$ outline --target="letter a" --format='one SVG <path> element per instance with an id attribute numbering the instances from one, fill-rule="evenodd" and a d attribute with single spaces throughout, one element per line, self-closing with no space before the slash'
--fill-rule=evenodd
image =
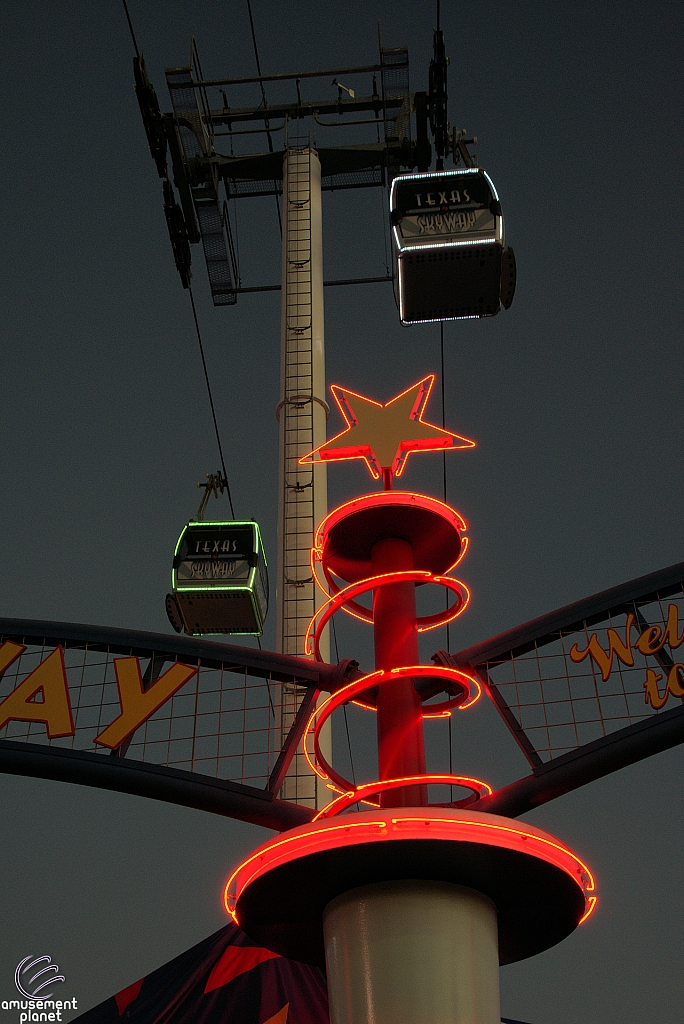
<path id="1" fill-rule="evenodd" d="M 106 729 L 95 738 L 94 742 L 115 749 L 195 674 L 199 669 L 175 662 L 148 690 L 144 690 L 138 657 L 114 658 L 114 663 L 121 706 L 121 713 Z"/>
<path id="2" fill-rule="evenodd" d="M 33 722 L 33 721 L 46 723 L 48 738 L 53 738 L 74 735 L 74 726 L 61 644 L 0 704 L 0 728 L 4 727 L 10 720 Z M 5 669 L 3 655 L 8 645 L 4 644 L 0 649 L 0 667 Z M 26 648 L 22 648 L 15 653 L 11 651 L 6 654 L 5 658 L 14 653 L 13 661 Z M 43 702 L 37 702 L 32 699 L 42 690 Z M 20 645 L 10 645 L 16 649 Z"/>

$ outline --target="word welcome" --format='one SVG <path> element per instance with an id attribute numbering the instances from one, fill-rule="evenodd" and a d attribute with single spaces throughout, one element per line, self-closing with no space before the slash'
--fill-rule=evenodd
<path id="1" fill-rule="evenodd" d="M 40 722 L 46 724 L 48 739 L 75 735 L 75 730 L 62 646 L 60 645 L 0 703 L 0 730 L 11 721 Z M 176 662 L 147 689 L 144 688 L 139 659 L 135 657 L 113 658 L 121 710 L 119 715 L 93 741 L 111 749 L 116 749 L 189 680 L 197 672 L 198 668 Z M 0 646 L 0 676 L 26 650 L 25 646 L 7 641 Z"/>
<path id="2" fill-rule="evenodd" d="M 679 611 L 677 605 L 669 604 L 665 629 L 658 625 L 647 626 L 632 645 L 632 630 L 635 625 L 635 616 L 632 612 L 627 615 L 624 642 L 615 629 L 609 628 L 607 632 L 608 648 L 607 652 L 600 644 L 596 633 L 592 634 L 586 647 L 581 650 L 576 642 L 569 652 L 572 661 L 579 664 L 589 656 L 601 671 L 602 680 L 606 682 L 612 671 L 615 657 L 627 666 L 634 666 L 634 648 L 645 656 L 654 656 L 666 645 L 673 650 L 684 644 L 684 629 L 679 633 Z M 645 692 L 645 703 L 649 704 L 656 710 L 660 710 L 671 696 L 684 698 L 684 664 L 679 663 L 669 666 L 664 693 L 660 694 L 658 684 L 664 676 L 649 668 L 643 685 Z"/>

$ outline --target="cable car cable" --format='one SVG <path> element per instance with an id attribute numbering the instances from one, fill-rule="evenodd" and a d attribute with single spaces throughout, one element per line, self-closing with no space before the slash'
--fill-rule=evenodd
<path id="1" fill-rule="evenodd" d="M 384 189 L 381 192 L 381 196 L 383 223 L 383 240 L 384 246 L 385 268 L 388 278 L 391 272 L 390 265 L 390 255 L 391 243 L 389 219 L 388 212 L 387 194 Z"/>
<path id="2" fill-rule="evenodd" d="M 445 419 L 445 377 L 444 354 L 444 324 L 440 321 L 440 363 L 441 385 L 442 423 L 442 428 L 446 430 Z M 443 501 L 447 505 L 447 476 L 446 449 L 443 452 Z M 446 624 L 446 634 L 447 650 L 449 649 L 450 637 L 450 630 L 449 623 Z M 447 608 L 449 599 L 447 595 Z"/>
<path id="3" fill-rule="evenodd" d="M 444 382 L 444 325 L 440 320 L 439 325 L 439 353 L 441 384 L 441 422 L 442 430 L 446 430 L 446 412 L 444 398 L 445 387 Z M 452 741 L 452 716 L 450 715 L 447 720 L 448 734 L 448 773 L 454 775 L 454 747 Z M 442 467 L 442 485 L 444 505 L 449 504 L 446 500 L 446 450 L 441 453 Z M 446 622 L 446 651 L 450 646 L 450 631 Z M 454 789 L 452 786 L 451 799 L 454 800 Z M 448 596 L 445 603 L 448 607 Z"/>
<path id="4" fill-rule="evenodd" d="M 251 0 L 247 0 L 248 11 L 251 31 L 254 52 L 258 75 L 261 79 L 262 74 L 257 44 L 254 24 L 251 6 Z M 269 129 L 270 123 L 267 119 L 265 122 L 269 150 L 272 154 L 274 151 L 271 133 Z M 276 202 L 280 233 L 282 238 L 282 223 L 279 199 L 276 191 L 275 198 Z M 265 88 L 262 80 L 260 84 L 263 104 L 265 108 L 268 106 L 266 98 Z"/>
<path id="5" fill-rule="evenodd" d="M 347 706 L 344 704 L 343 709 L 348 748 L 351 774 L 354 785 L 356 785 L 355 778 L 355 774 L 348 722 L 347 711 Z M 335 651 L 336 662 L 339 664 L 340 660 L 339 654 L 338 643 L 336 633 L 336 626 L 334 618 L 332 620 L 332 628 Z"/>
<path id="6" fill-rule="evenodd" d="M 388 196 L 383 188 L 381 191 L 381 200 L 383 223 L 383 239 L 385 254 L 385 268 L 387 276 L 390 277 L 390 254 L 391 245 L 390 230 L 387 203 Z M 380 144 L 380 120 L 376 116 L 376 131 L 378 144 Z M 373 81 L 374 95 L 376 91 L 376 79 L 374 74 Z"/>
<path id="7" fill-rule="evenodd" d="M 275 710 L 271 693 L 270 684 L 271 680 L 267 677 L 265 679 L 269 703 L 270 708 L 272 717 L 275 722 L 275 714 Z M 259 650 L 263 650 L 260 635 L 257 635 L 256 637 Z"/>
<path id="8" fill-rule="evenodd" d="M 231 515 L 235 518 L 231 493 L 228 481 L 224 457 L 215 411 L 212 393 L 207 368 L 192 288 L 189 285 L 189 290 L 193 314 L 202 361 L 217 441 L 221 461 L 222 469 L 231 510 Z M 122 0 L 123 6 L 137 58 L 140 59 L 140 53 L 126 0 Z"/>
<path id="9" fill-rule="evenodd" d="M 206 528 L 202 522 L 204 508 L 211 492 L 227 490 L 231 516 L 235 520 L 235 514 L 193 291 L 188 279 L 187 284 L 223 475 L 207 475 L 206 492 L 196 521 L 190 521 L 183 530 L 175 551 L 172 575 L 172 592 L 166 596 L 166 612 L 174 630 L 192 635 L 232 632 L 256 634 L 258 646 L 262 650 L 260 637 L 268 607 L 268 580 L 264 553 L 258 526 L 253 520 L 248 523 L 207 523 L 214 531 L 214 536 L 198 538 L 198 530 Z M 142 66 L 144 86 L 144 67 L 126 0 L 122 1 L 135 52 L 136 69 Z M 221 591 L 230 591 L 229 612 L 220 601 L 205 602 L 201 598 L 221 596 L 211 589 L 219 581 Z M 226 585 L 238 562 L 246 562 L 247 569 Z M 196 549 L 192 556 L 197 563 L 189 566 L 190 534 L 195 537 Z M 169 182 L 164 159 L 158 169 L 167 186 Z M 267 680 L 268 694 L 272 717 L 276 717 L 270 686 Z M 203 556 L 211 550 L 210 543 L 219 554 L 211 556 L 211 562 Z M 197 565 L 200 570 L 197 582 L 192 582 Z M 144 105 L 140 103 L 144 123 L 146 123 Z M 246 549 L 244 535 L 249 532 Z M 139 83 L 136 73 L 136 92 Z M 211 573 L 206 572 L 211 564 Z"/>
<path id="10" fill-rule="evenodd" d="M 445 430 L 445 378 L 444 355 L 444 323 L 440 320 L 440 350 L 441 384 L 442 426 Z M 453 773 L 452 717 L 451 714 L 448 718 L 449 775 Z M 447 476 L 446 451 L 443 451 L 443 500 L 447 505 Z M 437 29 L 438 33 L 441 27 L 440 22 L 440 0 L 436 0 Z M 450 627 L 448 622 L 446 628 L 446 649 L 449 650 L 450 642 Z M 450 797 L 453 802 L 453 787 L 450 787 Z"/>
<path id="11" fill-rule="evenodd" d="M 232 498 L 223 452 L 211 388 L 200 330 L 192 288 L 190 285 L 188 289 L 190 297 L 196 331 L 202 362 L 211 410 L 224 479 L 226 482 L 226 488 L 232 517 L 235 518 Z"/>
<path id="12" fill-rule="evenodd" d="M 130 16 L 126 0 L 122 0 L 125 13 L 133 43 L 137 59 L 141 58 L 140 57 L 140 52 L 137 43 L 136 38 Z"/>
<path id="13" fill-rule="evenodd" d="M 355 771 L 353 763 L 353 759 L 351 746 L 349 730 L 347 712 L 347 706 L 346 703 L 343 707 L 344 716 L 350 763 L 350 768 L 353 782 L 356 786 L 355 777 Z"/>

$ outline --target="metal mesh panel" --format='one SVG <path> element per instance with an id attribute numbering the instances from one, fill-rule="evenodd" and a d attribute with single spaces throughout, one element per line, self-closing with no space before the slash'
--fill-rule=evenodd
<path id="1" fill-rule="evenodd" d="M 231 198 L 256 197 L 254 196 L 282 195 L 282 180 L 273 180 L 231 179 L 226 182 L 226 187 Z"/>
<path id="2" fill-rule="evenodd" d="M 382 67 L 381 76 L 383 97 L 385 101 L 391 96 L 408 97 L 409 89 L 409 64 L 408 51 L 405 47 L 389 50 L 381 50 L 381 63 Z M 408 126 L 408 118 L 403 107 L 393 114 L 387 113 L 386 124 L 386 137 L 403 138 Z"/>
<path id="3" fill-rule="evenodd" d="M 191 186 L 191 190 L 203 245 L 212 297 L 215 305 L 235 304 L 237 300 L 236 286 L 237 270 L 228 220 L 221 209 L 216 180 L 199 185 Z M 190 67 L 170 70 L 165 72 L 182 147 L 186 161 L 209 155 L 213 150 L 213 144 L 207 133 L 207 125 L 211 125 L 205 93 L 201 90 L 199 94 L 203 101 L 205 117 L 200 108 L 198 93 L 192 83 L 192 71 Z"/>
<path id="4" fill-rule="evenodd" d="M 217 778 L 264 788 L 280 751 L 280 694 L 284 689 L 269 676 L 261 677 L 231 668 L 206 665 L 199 661 L 198 672 L 141 725 L 119 751 L 129 759 L 182 769 Z M 121 712 L 113 659 L 123 655 L 83 645 L 65 647 L 64 660 L 75 730 L 74 735 L 49 740 L 44 722 L 10 721 L 0 732 L 0 739 L 29 742 L 111 756 L 111 750 L 93 741 Z M 7 669 L 0 679 L 0 702 L 5 698 L 54 651 L 54 647 L 29 642 L 25 651 Z M 157 653 L 150 658 L 140 658 L 140 670 L 147 690 L 174 664 L 175 658 Z"/>
<path id="5" fill-rule="evenodd" d="M 193 189 L 195 206 L 203 244 L 212 297 L 215 305 L 235 304 L 237 300 L 235 289 L 236 272 L 235 261 L 230 250 L 231 239 L 227 235 L 227 217 L 221 211 L 213 195 L 206 198 L 200 198 L 197 189 Z"/>
<path id="6" fill-rule="evenodd" d="M 559 629 L 532 642 L 526 648 L 480 666 L 485 671 L 497 703 L 513 715 L 514 722 L 541 761 L 549 761 L 580 746 L 676 706 L 684 699 L 684 665 L 678 662 L 677 648 L 684 642 L 684 587 L 674 593 L 669 587 L 666 599 L 653 594 L 643 601 L 634 601 L 618 610 L 567 629 Z"/>
<path id="7" fill-rule="evenodd" d="M 191 159 L 205 155 L 208 150 L 206 131 L 201 117 L 196 93 L 192 83 L 191 67 L 167 70 L 166 76 L 174 112 L 179 120 L 179 134 L 186 159 Z M 172 86 L 183 85 L 187 83 L 187 87 L 176 88 Z"/>
<path id="8" fill-rule="evenodd" d="M 322 180 L 322 190 L 329 190 L 358 188 L 376 185 L 379 186 L 383 184 L 383 169 L 380 167 L 375 167 L 325 176 Z"/>

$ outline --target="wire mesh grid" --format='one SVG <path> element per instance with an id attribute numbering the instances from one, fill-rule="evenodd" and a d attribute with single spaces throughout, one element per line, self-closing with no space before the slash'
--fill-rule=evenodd
<path id="1" fill-rule="evenodd" d="M 295 689 L 271 678 L 251 675 L 246 669 L 208 666 L 200 662 L 196 673 L 125 741 L 117 753 L 129 759 L 161 765 L 264 788 L 280 751 L 282 700 L 288 701 L 287 691 Z M 45 722 L 10 720 L 0 731 L 0 739 L 31 742 L 110 756 L 114 752 L 94 741 L 121 712 L 114 659 L 123 655 L 85 645 L 65 647 L 64 662 L 74 726 L 74 735 L 48 739 Z M 0 677 L 0 703 L 26 680 L 56 648 L 31 643 Z M 139 660 L 144 689 L 150 689 L 177 659 L 160 653 Z"/>
<path id="2" fill-rule="evenodd" d="M 537 640 L 528 648 L 484 665 L 489 682 L 512 714 L 517 725 L 542 761 L 546 761 L 680 704 L 684 696 L 684 665 L 678 663 L 676 650 L 684 641 L 684 591 L 661 599 L 658 595 L 644 603 L 634 603 L 606 616 L 600 623 L 584 622 L 580 628 L 560 629 Z"/>
<path id="3" fill-rule="evenodd" d="M 384 184 L 383 168 L 379 166 L 325 175 L 322 178 L 321 187 L 323 191 L 332 191 L 345 189 L 362 188 L 372 186 L 380 186 Z"/>
<path id="4" fill-rule="evenodd" d="M 382 67 L 381 76 L 383 96 L 385 100 L 391 96 L 398 96 L 407 97 L 409 90 L 409 65 L 408 50 L 404 48 L 398 48 L 394 50 L 381 50 L 381 59 Z M 401 137 L 405 134 L 407 123 L 406 118 L 401 116 L 401 110 L 387 113 L 386 124 L 386 138 L 392 136 Z"/>

